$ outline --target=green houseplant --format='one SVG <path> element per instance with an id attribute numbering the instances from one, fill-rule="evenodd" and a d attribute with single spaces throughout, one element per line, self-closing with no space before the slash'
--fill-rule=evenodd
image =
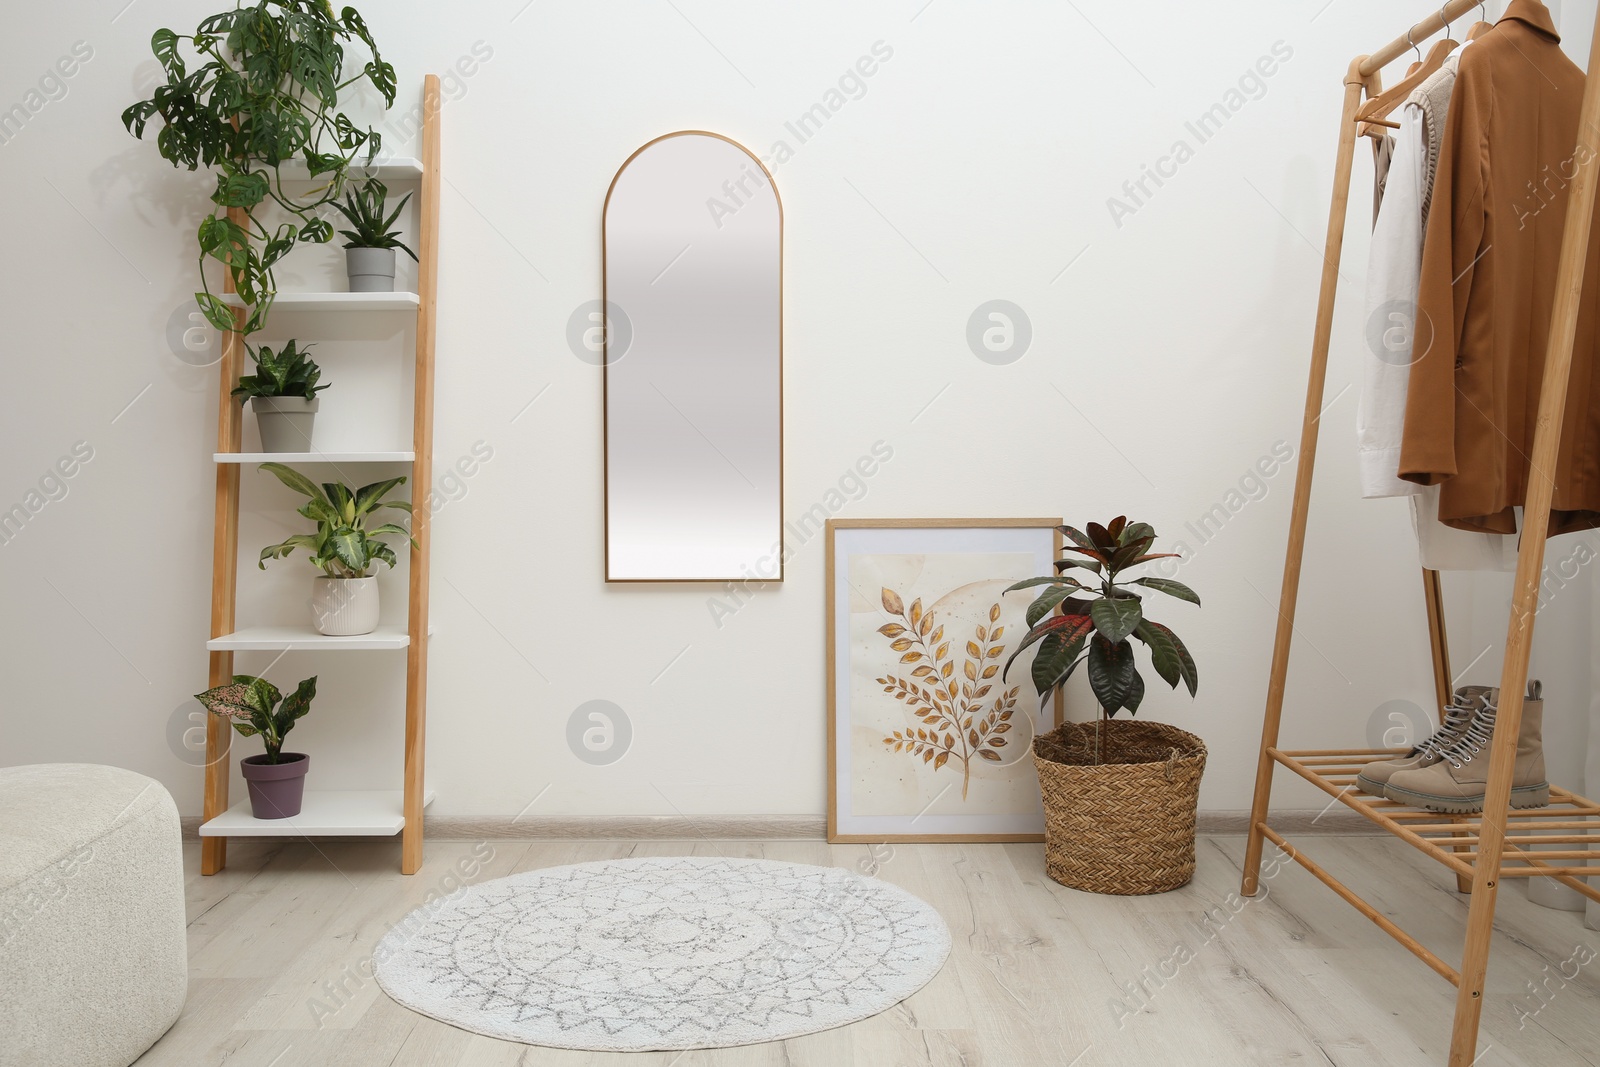
<path id="1" fill-rule="evenodd" d="M 336 202 L 332 205 L 351 225 L 352 229 L 338 231 L 347 241 L 345 246 L 350 292 L 388 292 L 394 289 L 396 250 L 402 250 L 416 262 L 416 253 L 399 239 L 399 233 L 390 229 L 410 198 L 409 193 L 402 197 L 392 212 L 385 216 L 388 192 L 384 182 L 372 177 L 352 187 L 343 203 Z"/>
<path id="2" fill-rule="evenodd" d="M 353 85 L 370 84 L 391 107 L 397 94 L 394 68 L 383 60 L 361 15 L 351 6 L 336 14 L 328 0 L 260 0 L 206 17 L 187 36 L 163 27 L 153 34 L 150 46 L 167 79 L 149 97 L 126 108 L 121 120 L 130 133 L 142 139 L 152 117 L 163 120 L 156 141 L 159 154 L 175 166 L 195 170 L 202 165 L 215 171 L 214 211 L 200 222 L 197 234 L 201 266 L 209 257 L 221 263 L 244 307 L 239 319 L 201 274 L 202 291 L 195 294 L 199 307 L 216 329 L 251 334 L 262 327 L 276 290 L 274 265 L 300 242 L 327 243 L 334 231 L 320 210 L 344 191 L 350 166 L 363 153 L 370 164 L 382 145 L 378 132 L 360 128 L 338 108 L 341 94 Z M 281 166 L 292 160 L 302 161 L 314 184 L 302 192 L 286 191 Z M 360 44 L 371 57 L 354 74 L 347 71 L 347 47 Z"/>
<path id="3" fill-rule="evenodd" d="M 416 544 L 407 529 L 392 522 L 375 523 L 376 512 L 390 508 L 410 511 L 410 502 L 382 499 L 405 480 L 404 476 L 386 479 L 353 490 L 342 483 L 323 483 L 320 487 L 298 471 L 279 463 L 264 463 L 260 469 L 272 472 L 285 486 L 308 497 L 297 513 L 316 522 L 316 532 L 296 535 L 262 550 L 258 564 L 264 570 L 268 559 L 286 558 L 297 548 L 303 548 L 323 574 L 313 580 L 312 609 L 317 631 L 330 636 L 354 636 L 372 632 L 378 625 L 380 603 L 376 576 L 370 572 L 379 561 L 392 567 L 398 562 L 393 548 L 380 538 L 397 534 Z"/>
<path id="4" fill-rule="evenodd" d="M 271 682 L 255 676 L 237 675 L 228 683 L 195 695 L 208 711 L 229 721 L 239 735 L 261 737 L 266 754 L 247 757 L 239 762 L 249 790 L 253 815 L 259 819 L 285 818 L 299 814 L 302 805 L 304 781 L 309 765 L 308 754 L 281 751 L 289 731 L 310 709 L 316 690 L 317 676 L 302 680 L 294 692 L 285 697 Z"/>
<path id="5" fill-rule="evenodd" d="M 1030 630 L 1006 664 L 1006 673 L 1020 651 L 1037 645 L 1031 668 L 1033 684 L 1042 698 L 1061 688 L 1082 665 L 1101 712 L 1092 723 L 1068 723 L 1035 739 L 1034 754 L 1046 811 L 1048 873 L 1057 881 L 1075 888 L 1112 893 L 1152 893 L 1176 888 L 1192 878 L 1198 789 L 1206 757 L 1205 744 L 1195 735 L 1166 724 L 1132 721 L 1147 691 L 1132 642 L 1144 644 L 1156 674 L 1175 690 L 1180 683 L 1194 696 L 1198 687 L 1198 669 L 1186 646 L 1169 627 L 1146 617 L 1141 589 L 1200 605 L 1200 598 L 1186 584 L 1161 577 L 1123 578 L 1128 570 L 1176 554 L 1150 552 L 1157 536 L 1150 524 L 1129 522 L 1124 515 L 1105 525 L 1090 522 L 1083 531 L 1067 525 L 1057 528 L 1070 542 L 1053 575 L 1025 580 L 1007 590 L 1040 589 L 1026 614 Z M 1130 713 L 1127 722 L 1114 718 L 1122 709 Z"/>
<path id="6" fill-rule="evenodd" d="M 248 349 L 257 373 L 241 376 L 231 395 L 242 400 L 248 398 L 256 416 L 263 451 L 275 453 L 310 451 L 314 419 L 318 404 L 315 394 L 329 385 L 320 381 L 321 371 L 305 350 L 298 349 L 296 340 L 289 340 L 276 352 L 264 345 Z"/>

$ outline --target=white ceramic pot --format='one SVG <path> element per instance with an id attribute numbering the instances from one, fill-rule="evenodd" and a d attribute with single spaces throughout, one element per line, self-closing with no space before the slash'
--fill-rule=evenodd
<path id="1" fill-rule="evenodd" d="M 346 249 L 349 292 L 393 292 L 396 266 L 396 248 L 368 248 L 352 247 Z"/>
<path id="2" fill-rule="evenodd" d="M 251 403 L 257 420 L 263 451 L 271 453 L 310 452 L 315 415 L 319 401 L 300 397 L 253 397 Z"/>
<path id="3" fill-rule="evenodd" d="M 363 578 L 340 578 L 320 577 L 313 579 L 312 608 L 315 626 L 321 634 L 329 636 L 357 636 L 373 632 L 379 624 L 380 595 L 376 575 Z"/>

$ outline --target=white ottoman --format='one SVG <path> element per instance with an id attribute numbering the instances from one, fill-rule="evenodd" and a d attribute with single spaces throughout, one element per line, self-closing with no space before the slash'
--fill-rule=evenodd
<path id="1" fill-rule="evenodd" d="M 179 820 L 171 795 L 156 781 L 124 769 L 86 764 L 44 764 L 0 769 L 0 1065 L 7 1067 L 125 1067 L 139 1057 L 178 1017 L 186 996 L 186 928 Z"/>

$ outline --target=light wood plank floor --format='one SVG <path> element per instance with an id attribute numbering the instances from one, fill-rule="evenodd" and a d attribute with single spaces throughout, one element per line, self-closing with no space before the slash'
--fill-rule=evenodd
<path id="1" fill-rule="evenodd" d="M 379 936 L 434 889 L 450 890 L 459 863 L 493 852 L 474 881 L 547 866 L 624 856 L 721 854 L 860 868 L 869 849 L 816 842 L 429 841 L 423 871 L 401 877 L 394 842 L 232 842 L 229 869 L 209 879 L 198 875 L 198 847 L 187 849 L 191 993 L 181 1020 L 142 1058 L 139 1067 L 298 1067 L 475 1067 L 627 1065 L 634 1067 L 1065 1067 L 1332 1064 L 1342 1067 L 1437 1067 L 1445 1062 L 1454 990 L 1300 869 L 1288 863 L 1266 882 L 1267 897 L 1243 904 L 1236 896 L 1243 838 L 1202 838 L 1198 877 L 1185 889 L 1151 898 L 1114 898 L 1072 892 L 1047 880 L 1040 845 L 895 845 L 876 874 L 933 903 L 952 929 L 954 948 L 942 972 L 916 996 L 880 1016 L 837 1030 L 770 1045 L 676 1053 L 596 1054 L 517 1045 L 460 1031 L 394 1005 L 370 980 L 367 961 Z M 1580 915 L 1542 909 L 1513 887 L 1503 893 L 1481 1043 L 1480 1067 L 1561 1067 L 1600 1063 L 1600 959 L 1562 977 L 1600 950 L 1600 934 L 1583 928 Z M 1458 960 L 1466 903 L 1444 871 L 1395 840 L 1368 836 L 1307 838 L 1306 851 L 1452 963 Z"/>

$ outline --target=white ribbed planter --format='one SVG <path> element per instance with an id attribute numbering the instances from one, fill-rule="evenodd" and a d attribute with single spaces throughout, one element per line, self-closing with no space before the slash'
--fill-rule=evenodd
<path id="1" fill-rule="evenodd" d="M 376 575 L 363 578 L 341 578 L 319 577 L 313 579 L 312 608 L 314 623 L 319 633 L 328 636 L 357 636 L 371 633 L 377 628 L 379 621 L 380 595 Z"/>

